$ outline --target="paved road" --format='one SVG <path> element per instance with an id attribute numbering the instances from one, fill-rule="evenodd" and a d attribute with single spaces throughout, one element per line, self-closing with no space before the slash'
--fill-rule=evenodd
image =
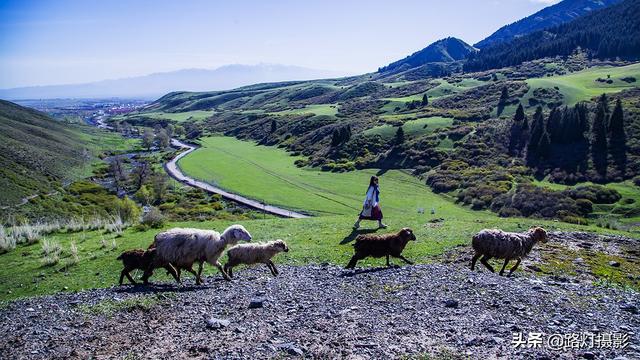
<path id="1" fill-rule="evenodd" d="M 188 149 L 178 155 L 169 162 L 165 164 L 165 169 L 170 176 L 187 185 L 205 190 L 206 191 L 218 194 L 226 198 L 253 208 L 283 217 L 294 218 L 307 218 L 310 216 L 289 210 L 269 205 L 264 204 L 258 201 L 252 200 L 236 194 L 231 193 L 204 182 L 198 181 L 185 175 L 180 169 L 177 163 L 180 159 L 196 149 L 195 146 L 187 144 L 173 138 L 171 142 L 174 147 Z"/>

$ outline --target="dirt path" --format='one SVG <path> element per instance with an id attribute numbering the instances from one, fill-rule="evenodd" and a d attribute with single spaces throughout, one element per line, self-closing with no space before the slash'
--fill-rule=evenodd
<path id="1" fill-rule="evenodd" d="M 218 194 L 225 198 L 259 210 L 283 217 L 294 218 L 308 218 L 308 215 L 266 204 L 235 194 L 231 193 L 207 183 L 199 181 L 187 176 L 182 172 L 177 164 L 179 160 L 196 149 L 196 147 L 179 141 L 180 140 L 172 139 L 172 146 L 187 149 L 165 164 L 165 168 L 168 174 L 177 180 L 187 185 L 205 190 L 206 191 Z"/>

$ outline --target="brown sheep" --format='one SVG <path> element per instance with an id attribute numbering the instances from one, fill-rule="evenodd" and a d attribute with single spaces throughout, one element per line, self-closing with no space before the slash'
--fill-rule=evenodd
<path id="1" fill-rule="evenodd" d="M 375 258 L 386 257 L 386 264 L 390 267 L 389 257 L 392 256 L 401 259 L 409 264 L 414 264 L 401 255 L 401 254 L 408 242 L 412 240 L 415 241 L 416 237 L 410 228 L 402 228 L 399 232 L 395 233 L 378 235 L 374 234 L 364 234 L 356 236 L 354 247 L 355 253 L 346 267 L 348 269 L 354 268 L 358 260 L 360 260 L 370 256 Z"/>
<path id="2" fill-rule="evenodd" d="M 128 250 L 122 253 L 117 259 L 122 261 L 124 268 L 121 272 L 119 281 L 119 285 L 123 285 L 123 280 L 125 276 L 133 285 L 137 284 L 135 280 L 130 276 L 130 272 L 136 269 L 144 271 L 149 271 L 149 268 L 153 268 L 158 267 L 156 259 L 155 249 L 150 249 L 146 251 L 142 249 L 134 249 L 132 250 Z M 163 266 L 167 271 L 175 277 L 177 276 L 175 271 L 171 265 Z M 144 284 L 148 284 L 148 277 L 143 277 Z"/>
<path id="3" fill-rule="evenodd" d="M 492 272 L 496 272 L 488 262 L 489 259 L 496 258 L 505 260 L 499 275 L 503 275 L 505 268 L 510 260 L 517 259 L 516 263 L 511 269 L 508 275 L 509 276 L 517 269 L 523 257 L 527 256 L 537 242 L 547 243 L 547 233 L 542 227 L 536 227 L 529 230 L 525 233 L 517 233 L 507 232 L 496 229 L 484 229 L 472 237 L 472 246 L 475 251 L 471 264 L 471 270 L 474 270 L 476 262 L 482 255 L 480 262 Z"/>

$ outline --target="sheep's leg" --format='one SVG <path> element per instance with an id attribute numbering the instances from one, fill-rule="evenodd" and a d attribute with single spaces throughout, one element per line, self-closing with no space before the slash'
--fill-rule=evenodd
<path id="1" fill-rule="evenodd" d="M 504 263 L 499 273 L 500 276 L 502 276 L 507 265 L 509 261 L 508 257 L 507 259 L 505 259 Z"/>
<path id="2" fill-rule="evenodd" d="M 233 275 L 232 271 L 233 265 L 232 266 L 231 262 L 227 262 L 224 266 L 223 268 L 226 273 L 227 273 L 229 277 L 233 277 Z"/>
<path id="3" fill-rule="evenodd" d="M 181 284 L 180 276 L 180 272 L 179 267 L 177 271 L 171 264 L 168 264 L 168 265 L 164 267 L 167 271 L 168 274 L 172 275 L 178 284 Z"/>
<path id="4" fill-rule="evenodd" d="M 471 264 L 471 270 L 473 271 L 475 267 L 475 265 L 477 261 L 480 257 L 483 254 L 477 253 L 473 256 Z"/>
<path id="5" fill-rule="evenodd" d="M 519 265 L 521 261 L 521 260 L 522 259 L 518 258 L 515 265 L 511 269 L 508 275 L 506 276 L 510 277 L 515 270 L 516 270 Z"/>
<path id="6" fill-rule="evenodd" d="M 129 281 L 133 284 L 137 284 L 133 278 L 131 277 L 129 273 L 130 269 L 126 268 L 122 270 L 119 281 L 119 285 L 122 285 L 124 277 L 126 276 Z"/>
<path id="7" fill-rule="evenodd" d="M 481 263 L 486 267 L 493 273 L 495 273 L 495 271 L 492 266 L 488 263 L 488 261 L 491 257 L 487 255 L 484 255 L 480 260 Z"/>
<path id="8" fill-rule="evenodd" d="M 200 285 L 201 284 L 200 279 L 197 272 L 192 269 L 192 267 L 188 267 L 190 268 L 185 268 L 185 270 L 193 274 L 195 278 L 196 285 Z"/>
<path id="9" fill-rule="evenodd" d="M 148 268 L 144 273 L 142 279 L 144 284 L 146 285 L 148 284 L 148 280 L 153 274 L 153 268 Z"/>
<path id="10" fill-rule="evenodd" d="M 355 266 L 358 260 L 362 259 L 361 258 L 358 254 L 354 254 L 350 261 L 345 268 L 348 269 L 353 269 Z"/>
<path id="11" fill-rule="evenodd" d="M 386 258 L 386 266 L 389 267 L 391 266 L 390 261 L 390 255 L 387 255 Z"/>
<path id="12" fill-rule="evenodd" d="M 269 269 L 270 269 L 273 276 L 277 276 L 278 274 L 278 270 L 276 268 L 274 263 L 270 260 L 266 263 L 266 264 Z"/>
<path id="13" fill-rule="evenodd" d="M 407 259 L 403 256 L 401 255 L 396 256 L 405 262 L 410 265 L 411 265 L 415 264 L 411 261 Z"/>
<path id="14" fill-rule="evenodd" d="M 231 281 L 231 279 L 228 275 L 224 270 L 221 264 L 217 261 L 216 261 L 215 265 L 218 270 L 222 273 L 224 279 L 228 281 Z"/>
<path id="15" fill-rule="evenodd" d="M 204 282 L 201 275 L 203 270 L 203 263 L 201 260 L 199 263 L 198 274 L 199 275 L 197 275 L 199 279 L 201 284 L 204 283 Z"/>

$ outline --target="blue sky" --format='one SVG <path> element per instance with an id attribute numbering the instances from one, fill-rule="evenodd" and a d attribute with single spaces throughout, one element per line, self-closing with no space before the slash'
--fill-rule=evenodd
<path id="1" fill-rule="evenodd" d="M 190 68 L 213 68 L 228 64 L 275 63 L 338 71 L 354 74 L 368 72 L 422 48 L 435 40 L 448 36 L 459 37 L 472 45 L 503 25 L 513 22 L 557 1 L 553 0 L 435 0 L 353 1 L 345 0 L 269 1 L 265 0 L 207 1 L 78 1 L 74 0 L 60 1 L 0 0 L 0 88 L 84 82 Z"/>

